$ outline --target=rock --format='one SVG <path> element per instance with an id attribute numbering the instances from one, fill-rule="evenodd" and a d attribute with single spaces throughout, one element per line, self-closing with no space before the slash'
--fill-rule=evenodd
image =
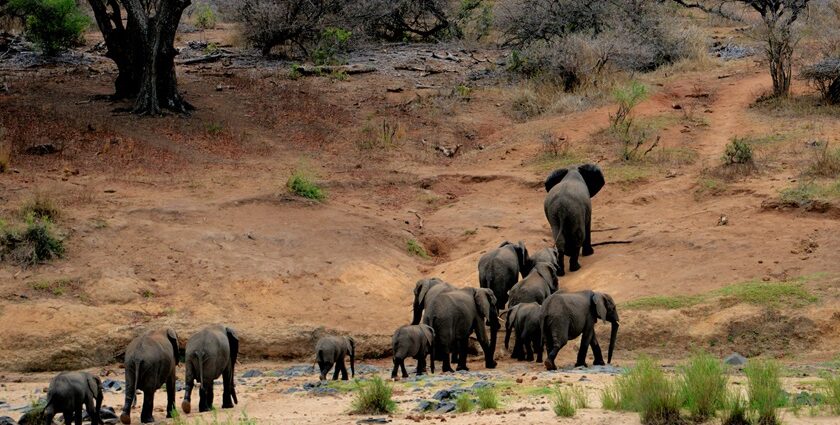
<path id="1" fill-rule="evenodd" d="M 365 419 L 361 419 L 356 422 L 358 424 L 375 424 L 390 423 L 391 421 L 390 419 L 384 418 L 369 418 Z"/>
<path id="2" fill-rule="evenodd" d="M 260 377 L 264 375 L 261 371 L 254 369 L 247 371 L 243 373 L 242 377 L 245 378 L 251 378 Z"/>
<path id="3" fill-rule="evenodd" d="M 115 424 L 118 420 L 118 416 L 113 408 L 109 406 L 103 406 L 100 410 L 100 419 L 107 424 Z"/>
<path id="4" fill-rule="evenodd" d="M 423 400 L 419 402 L 418 406 L 415 410 L 415 411 L 424 412 L 434 410 L 438 407 L 438 403 L 433 401 L 425 400 Z"/>
<path id="5" fill-rule="evenodd" d="M 495 384 L 491 382 L 487 381 L 478 381 L 473 384 L 471 388 L 474 390 L 476 389 L 491 388 L 495 386 Z"/>
<path id="6" fill-rule="evenodd" d="M 451 398 L 452 394 L 452 391 L 448 389 L 443 389 L 438 391 L 434 394 L 432 398 L 436 400 L 440 401 Z"/>
<path id="7" fill-rule="evenodd" d="M 123 391 L 125 384 L 123 381 L 119 381 L 110 379 L 107 379 L 102 382 L 103 391 L 108 392 L 119 392 Z"/>
<path id="8" fill-rule="evenodd" d="M 676 110 L 680 110 L 684 108 L 679 104 L 674 104 L 673 106 L 672 104 L 672 109 Z"/>
<path id="9" fill-rule="evenodd" d="M 456 410 L 456 406 L 454 403 L 450 402 L 443 402 L 445 403 L 440 403 L 438 407 L 434 412 L 434 413 L 439 414 L 449 413 L 454 411 Z"/>
<path id="10" fill-rule="evenodd" d="M 741 366 L 747 364 L 747 359 L 739 353 L 734 353 L 724 358 L 724 363 L 728 365 Z"/>
<path id="11" fill-rule="evenodd" d="M 283 377 L 299 377 L 311 375 L 316 374 L 319 372 L 314 366 L 310 365 L 296 365 L 275 372 L 276 376 Z"/>
<path id="12" fill-rule="evenodd" d="M 0 425 L 17 425 L 18 423 L 10 417 L 6 416 L 0 416 Z"/>

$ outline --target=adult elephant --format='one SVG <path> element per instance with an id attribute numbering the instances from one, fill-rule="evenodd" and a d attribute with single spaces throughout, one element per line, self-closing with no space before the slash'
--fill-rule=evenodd
<path id="1" fill-rule="evenodd" d="M 458 289 L 454 286 L 438 278 L 433 278 L 421 279 L 417 281 L 414 290 L 413 313 L 412 325 L 419 325 L 421 320 L 424 309 L 440 294 Z"/>
<path id="2" fill-rule="evenodd" d="M 187 343 L 185 361 L 186 365 L 185 380 L 186 385 L 184 398 L 182 402 L 182 409 L 186 414 L 191 412 L 191 395 L 195 380 L 199 381 L 199 411 L 203 412 L 213 410 L 213 382 L 221 375 L 223 379 L 223 401 L 222 408 L 232 408 L 238 401 L 235 390 L 234 375 L 234 367 L 237 359 L 239 347 L 239 340 L 235 330 L 221 325 L 211 325 L 201 330 L 190 338 Z"/>
<path id="3" fill-rule="evenodd" d="M 554 264 L 542 262 L 539 262 L 532 270 L 526 278 L 516 284 L 509 292 L 509 309 L 521 303 L 526 303 L 535 302 L 541 305 L 545 299 L 558 290 L 556 270 Z"/>
<path id="4" fill-rule="evenodd" d="M 126 381 L 125 402 L 119 420 L 124 424 L 130 424 L 130 410 L 136 398 L 136 390 L 140 389 L 143 393 L 143 403 L 141 413 L 141 423 L 152 423 L 156 420 L 152 417 L 154 394 L 161 386 L 166 385 L 167 399 L 166 417 L 170 418 L 175 405 L 176 379 L 176 367 L 178 363 L 178 352 L 179 348 L 177 335 L 173 329 L 164 329 L 146 333 L 134 339 L 127 347 L 125 357 L 125 377 Z"/>
<path id="5" fill-rule="evenodd" d="M 496 300 L 492 290 L 485 288 L 474 288 L 470 287 L 444 293 L 439 295 L 428 305 L 423 321 L 434 330 L 435 338 L 435 351 L 443 354 L 443 364 L 442 371 L 447 372 L 453 372 L 450 363 L 450 353 L 454 351 L 458 353 L 458 361 L 457 370 L 469 370 L 466 363 L 469 338 L 474 331 L 485 356 L 485 364 L 487 368 L 495 368 L 494 353 L 497 333 L 500 326 L 496 306 Z M 491 335 L 489 341 L 485 327 L 486 320 L 490 323 Z"/>
<path id="6" fill-rule="evenodd" d="M 508 292 L 519 280 L 520 275 L 524 278 L 531 270 L 533 266 L 524 243 L 520 241 L 515 244 L 505 240 L 499 247 L 488 252 L 481 256 L 478 264 L 479 284 L 480 288 L 488 288 L 492 290 L 496 298 L 496 306 L 499 311 L 503 310 L 508 300 Z"/>
<path id="7" fill-rule="evenodd" d="M 599 167 L 593 164 L 585 164 L 556 170 L 548 176 L 545 182 L 545 188 L 548 193 L 544 202 L 544 212 L 550 224 L 558 254 L 559 264 L 558 273 L 561 277 L 565 274 L 564 265 L 564 255 L 569 257 L 569 271 L 580 270 L 579 255 L 588 256 L 594 253 L 591 241 L 591 219 L 592 213 L 591 198 L 595 196 L 605 184 L 604 176 Z"/>
<path id="8" fill-rule="evenodd" d="M 588 349 L 591 345 L 594 358 L 594 365 L 604 365 L 602 354 L 594 329 L 598 319 L 612 323 L 607 362 L 611 362 L 619 324 L 619 318 L 614 301 L 608 294 L 590 291 L 582 291 L 573 293 L 556 293 L 547 298 L 542 306 L 541 314 L 543 337 L 543 342 L 548 354 L 544 364 L 548 370 L 556 370 L 555 359 L 559 351 L 568 341 L 581 336 L 580 348 L 575 366 L 587 366 L 585 362 Z"/>

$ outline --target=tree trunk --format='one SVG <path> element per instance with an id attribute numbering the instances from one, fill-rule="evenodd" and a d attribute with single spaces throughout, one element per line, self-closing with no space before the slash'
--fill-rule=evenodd
<path id="1" fill-rule="evenodd" d="M 828 89 L 825 96 L 827 101 L 831 104 L 835 105 L 840 103 L 840 77 L 833 80 Z"/>
<path id="2" fill-rule="evenodd" d="M 791 66 L 793 50 L 791 43 L 789 31 L 783 31 L 778 36 L 770 33 L 768 43 L 768 55 L 771 75 L 773 83 L 773 97 L 786 97 L 789 95 L 792 76 L 792 70 Z"/>
<path id="3" fill-rule="evenodd" d="M 183 113 L 193 109 L 191 105 L 183 99 L 178 91 L 174 59 L 177 53 L 174 47 L 174 39 L 183 10 L 190 4 L 190 0 L 151 0 L 151 7 L 145 7 L 145 2 L 138 0 L 89 0 L 99 27 L 104 37 L 108 51 L 106 55 L 116 63 L 118 70 L 113 99 L 135 99 L 133 112 L 138 114 L 159 115 L 164 109 L 176 112 Z M 123 9 L 126 14 L 126 20 L 122 20 Z M 150 16 L 150 10 L 155 12 Z"/>

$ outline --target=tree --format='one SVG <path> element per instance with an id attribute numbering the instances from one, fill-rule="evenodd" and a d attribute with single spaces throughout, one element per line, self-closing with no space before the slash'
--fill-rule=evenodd
<path id="1" fill-rule="evenodd" d="M 107 50 L 106 56 L 117 64 L 118 74 L 115 84 L 114 99 L 135 99 L 133 112 L 139 114 L 158 115 L 165 109 L 176 112 L 186 112 L 194 108 L 178 93 L 174 59 L 177 53 L 174 47 L 174 39 L 183 11 L 190 4 L 190 0 L 89 0 L 92 9 L 99 28 L 103 35 Z"/>
<path id="2" fill-rule="evenodd" d="M 792 58 L 795 45 L 797 40 L 793 32 L 793 27 L 799 16 L 807 7 L 809 0 L 716 0 L 704 2 L 696 1 L 672 0 L 685 7 L 694 8 L 726 17 L 733 18 L 732 14 L 726 12 L 724 7 L 730 4 L 745 6 L 753 10 L 759 14 L 764 25 L 766 46 L 766 52 L 769 60 L 770 72 L 773 82 L 773 97 L 785 97 L 789 95 L 792 76 Z"/>

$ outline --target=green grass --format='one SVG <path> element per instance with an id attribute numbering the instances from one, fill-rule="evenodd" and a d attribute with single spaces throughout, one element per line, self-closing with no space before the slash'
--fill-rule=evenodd
<path id="1" fill-rule="evenodd" d="M 52 199 L 43 193 L 35 193 L 32 197 L 25 201 L 21 207 L 19 213 L 21 218 L 34 217 L 32 218 L 41 220 L 44 219 L 54 222 L 60 217 L 60 209 Z"/>
<path id="2" fill-rule="evenodd" d="M 840 415 L 840 376 L 827 376 L 823 378 L 824 392 L 824 400 L 826 405 L 828 405 L 834 415 Z"/>
<path id="3" fill-rule="evenodd" d="M 257 425 L 258 423 L 256 419 L 249 417 L 247 413 L 243 410 L 238 418 L 234 418 L 232 415 L 228 415 L 224 418 L 220 418 L 219 411 L 215 409 L 211 411 L 211 416 L 209 419 L 200 417 L 195 418 L 193 421 L 189 421 L 179 413 L 177 409 L 173 408 L 171 414 L 172 425 Z"/>
<path id="4" fill-rule="evenodd" d="M 752 425 L 747 415 L 747 404 L 741 393 L 740 388 L 735 388 L 727 393 L 721 414 L 721 425 Z"/>
<path id="5" fill-rule="evenodd" d="M 651 358 L 643 357 L 628 372 L 620 376 L 602 391 L 602 405 L 605 410 L 635 411 L 640 414 L 641 422 L 646 425 L 659 424 L 682 423 L 680 409 L 682 402 L 678 383 L 666 376 L 660 367 Z"/>
<path id="6" fill-rule="evenodd" d="M 805 205 L 817 200 L 822 201 L 830 201 L 840 199 L 840 179 L 835 181 L 823 182 L 809 181 L 811 182 L 800 182 L 795 186 L 783 189 L 780 193 L 780 196 L 783 201 L 799 205 Z"/>
<path id="7" fill-rule="evenodd" d="M 617 381 L 609 384 L 601 391 L 601 401 L 602 407 L 606 410 L 619 411 L 623 410 L 621 394 L 620 388 Z"/>
<path id="8" fill-rule="evenodd" d="M 41 292 L 48 292 L 55 296 L 63 296 L 67 291 L 78 287 L 80 281 L 77 279 L 61 278 L 63 279 L 37 281 L 30 283 L 30 287 L 34 290 Z"/>
<path id="9" fill-rule="evenodd" d="M 393 388 L 378 376 L 363 384 L 360 384 L 353 403 L 353 413 L 362 414 L 386 414 L 396 412 L 396 404 L 392 398 L 393 394 Z"/>
<path id="10" fill-rule="evenodd" d="M 565 417 L 574 417 L 576 413 L 576 409 L 571 389 L 567 388 L 557 388 L 554 392 L 552 399 L 552 407 L 556 416 Z"/>
<path id="11" fill-rule="evenodd" d="M 684 405 L 689 411 L 693 419 L 699 422 L 704 421 L 713 416 L 715 412 L 725 401 L 727 379 L 724 366 L 718 359 L 707 353 L 696 353 L 680 368 L 681 376 L 680 382 Z"/>
<path id="12" fill-rule="evenodd" d="M 406 244 L 406 247 L 409 254 L 420 257 L 424 259 L 429 259 L 430 257 L 425 248 L 417 240 L 413 239 L 409 239 Z"/>
<path id="13" fill-rule="evenodd" d="M 784 406 L 786 402 L 780 379 L 781 372 L 780 367 L 775 361 L 754 359 L 750 361 L 744 369 L 748 382 L 749 407 L 758 417 L 757 425 L 775 425 L 780 423 L 777 412 L 777 408 Z"/>
<path id="14" fill-rule="evenodd" d="M 359 389 L 359 384 L 355 381 L 341 381 L 337 380 L 335 381 L 328 381 L 326 385 L 329 388 L 331 388 L 343 393 L 349 393 Z"/>
<path id="15" fill-rule="evenodd" d="M 489 387 L 480 388 L 475 391 L 478 401 L 478 406 L 480 410 L 498 409 L 500 404 L 498 395 L 495 388 Z"/>
<path id="16" fill-rule="evenodd" d="M 706 299 L 700 295 L 690 296 L 679 295 L 675 296 L 651 296 L 638 298 L 624 303 L 623 307 L 629 309 L 651 310 L 652 309 L 678 309 L 692 306 L 702 302 Z"/>
<path id="17" fill-rule="evenodd" d="M 727 186 L 726 182 L 720 179 L 711 177 L 701 177 L 697 183 L 697 188 L 694 192 L 698 195 L 710 194 L 711 195 L 717 195 L 722 193 L 726 190 Z"/>
<path id="18" fill-rule="evenodd" d="M 651 175 L 653 171 L 652 167 L 637 164 L 625 163 L 615 164 L 604 168 L 606 180 L 612 183 L 627 184 L 632 184 L 646 181 Z"/>
<path id="19" fill-rule="evenodd" d="M 56 233 L 50 220 L 43 218 L 36 218 L 31 214 L 27 216 L 25 224 L 21 227 L 11 227 L 0 221 L 0 261 L 7 260 L 25 267 L 32 266 L 45 262 L 49 260 L 62 257 L 64 253 L 64 242 Z"/>
<path id="20" fill-rule="evenodd" d="M 326 195 L 322 188 L 319 187 L 307 173 L 297 170 L 290 177 L 287 182 L 288 189 L 293 193 L 304 198 L 320 201 L 325 199 Z"/>
<path id="21" fill-rule="evenodd" d="M 471 412 L 475 407 L 475 403 L 473 402 L 471 394 L 465 392 L 460 394 L 457 398 L 455 404 L 457 413 L 464 413 Z"/>
<path id="22" fill-rule="evenodd" d="M 555 155 L 553 154 L 543 152 L 534 159 L 531 163 L 532 168 L 536 171 L 542 173 L 549 172 L 559 168 L 565 168 L 574 165 L 588 162 L 587 158 L 581 155 L 572 152 L 568 152 Z"/>

